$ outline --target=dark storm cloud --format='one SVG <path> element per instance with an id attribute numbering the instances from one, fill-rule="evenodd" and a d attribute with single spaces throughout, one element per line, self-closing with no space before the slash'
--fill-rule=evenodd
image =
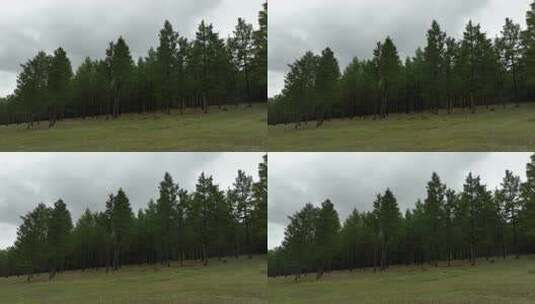
<path id="1" fill-rule="evenodd" d="M 1 153 L 0 158 L 0 228 L 0 248 L 11 245 L 16 237 L 16 228 L 20 221 L 20 216 L 24 215 L 41 202 L 50 205 L 61 197 L 66 202 L 75 221 L 86 208 L 93 210 L 102 210 L 108 194 L 115 192 L 121 187 L 126 191 L 135 212 L 140 208 L 144 208 L 149 200 L 157 197 L 159 183 L 162 179 L 165 172 L 169 172 L 182 189 L 193 190 L 197 179 L 201 172 L 214 176 L 215 181 L 224 190 L 231 186 L 240 168 L 257 180 L 257 166 L 262 160 L 260 153 L 94 153 L 56 153 L 52 154 L 40 153 L 17 153 L 7 154 Z"/>
<path id="2" fill-rule="evenodd" d="M 239 16 L 256 25 L 258 12 L 264 0 L 139 0 L 132 1 L 116 0 L 79 0 L 75 1 L 65 0 L 31 0 L 29 1 L 6 1 L 0 10 L 0 97 L 12 92 L 15 85 L 15 77 L 21 63 L 34 56 L 38 50 L 52 51 L 59 46 L 66 49 L 75 67 L 87 56 L 95 58 L 103 57 L 108 42 L 116 39 L 121 35 L 126 39 L 135 58 L 146 54 L 150 46 L 156 47 L 157 34 L 165 19 L 171 21 L 180 34 L 190 38 L 194 37 L 195 30 L 202 19 L 212 22 L 223 38 L 228 37 L 232 32 Z"/>
<path id="3" fill-rule="evenodd" d="M 283 237 L 284 228 L 288 223 L 288 217 L 300 209 L 308 202 L 318 205 L 326 199 L 331 199 L 335 205 L 342 221 L 356 208 L 360 211 L 370 211 L 376 195 L 383 192 L 389 187 L 394 193 L 402 211 L 413 207 L 417 199 L 425 199 L 426 191 L 425 187 L 433 172 L 437 172 L 443 181 L 451 188 L 461 192 L 465 177 L 470 172 L 480 176 L 492 191 L 500 184 L 507 168 L 525 179 L 525 166 L 529 160 L 530 154 L 516 153 L 288 153 L 271 153 L 269 157 L 269 193 L 268 197 L 269 219 L 269 248 L 279 245 Z"/>
<path id="4" fill-rule="evenodd" d="M 437 20 L 448 33 L 455 37 L 460 37 L 468 18 L 480 23 L 492 38 L 498 33 L 507 16 L 524 25 L 525 14 L 532 0 L 505 1 L 501 0 L 406 0 L 402 1 L 392 0 L 363 0 L 359 1 L 337 0 L 326 1 L 322 0 L 272 0 L 268 3 L 270 7 L 269 22 L 269 96 L 279 93 L 283 85 L 283 78 L 289 64 L 309 49 L 317 53 L 327 46 L 333 48 L 340 62 L 342 69 L 356 56 L 360 58 L 369 58 L 377 42 L 389 35 L 393 38 L 402 56 L 412 55 L 416 48 L 425 44 L 425 34 L 433 19 Z"/>

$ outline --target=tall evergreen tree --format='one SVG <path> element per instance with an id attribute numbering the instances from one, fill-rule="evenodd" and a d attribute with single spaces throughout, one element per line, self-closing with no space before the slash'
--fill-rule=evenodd
<path id="1" fill-rule="evenodd" d="M 316 238 L 317 262 L 316 260 L 317 268 L 317 278 L 320 279 L 326 270 L 332 269 L 333 260 L 337 252 L 339 232 L 340 232 L 340 224 L 338 214 L 330 200 L 326 200 L 322 204 L 319 210 L 316 226 Z"/>
<path id="2" fill-rule="evenodd" d="M 519 93 L 518 90 L 518 82 L 519 64 L 521 56 L 521 29 L 519 24 L 515 24 L 510 18 L 506 18 L 505 24 L 501 33 L 501 37 L 497 39 L 496 45 L 499 51 L 502 62 L 506 70 L 511 76 L 513 87 L 515 102 L 518 102 Z"/>
<path id="3" fill-rule="evenodd" d="M 520 177 L 514 176 L 511 171 L 507 170 L 505 176 L 501 185 L 502 190 L 502 196 L 507 220 L 511 223 L 513 232 L 513 247 L 516 253 L 518 251 L 518 230 L 519 214 L 521 209 L 520 190 Z"/>
<path id="4" fill-rule="evenodd" d="M 110 47 L 106 52 L 107 56 L 106 61 L 108 65 L 110 78 L 111 92 L 112 92 L 111 101 L 112 99 L 110 113 L 113 118 L 117 118 L 121 112 L 121 100 L 126 99 L 132 80 L 131 76 L 134 68 L 134 63 L 130 53 L 130 50 L 124 39 L 121 36 L 116 43 L 110 43 Z"/>
<path id="5" fill-rule="evenodd" d="M 159 197 L 156 203 L 156 215 L 158 223 L 158 229 L 157 236 L 159 256 L 160 261 L 170 266 L 170 260 L 172 256 L 173 243 L 176 240 L 175 233 L 177 217 L 176 210 L 177 199 L 179 188 L 174 182 L 170 174 L 166 173 L 163 180 L 160 184 L 159 189 Z"/>
<path id="6" fill-rule="evenodd" d="M 239 170 L 233 186 L 233 193 L 232 198 L 236 201 L 232 202 L 235 207 L 238 222 L 242 224 L 243 230 L 241 233 L 243 233 L 245 237 L 245 249 L 249 256 L 249 258 L 252 258 L 251 254 L 252 250 L 253 226 L 254 213 L 253 186 L 253 181 L 252 177 L 246 175 L 244 171 Z M 240 247 L 238 244 L 238 253 Z"/>
<path id="7" fill-rule="evenodd" d="M 71 97 L 71 88 L 70 86 L 73 75 L 71 64 L 66 53 L 62 48 L 58 48 L 55 52 L 51 60 L 50 67 L 48 85 L 49 95 L 50 93 L 49 116 L 50 126 L 53 126 L 56 122 L 58 114 L 58 111 L 64 111 L 64 107 Z"/>
<path id="8" fill-rule="evenodd" d="M 254 183 L 252 187 L 254 204 L 253 223 L 254 229 L 252 233 L 256 249 L 262 252 L 267 252 L 267 237 L 268 233 L 267 231 L 268 205 L 267 201 L 268 193 L 268 172 L 267 155 L 264 155 L 263 160 L 258 166 L 258 172 L 259 178 L 258 182 Z"/>
<path id="9" fill-rule="evenodd" d="M 300 278 L 303 273 L 310 269 L 313 264 L 316 241 L 315 240 L 317 219 L 319 214 L 319 209 L 315 207 L 311 204 L 307 204 L 302 210 L 289 217 L 290 222 L 285 231 L 285 234 L 283 242 L 283 247 L 287 249 L 291 266 L 296 274 L 296 281 Z"/>
<path id="10" fill-rule="evenodd" d="M 383 118 L 388 117 L 388 101 L 392 95 L 394 95 L 399 84 L 399 79 L 401 72 L 401 63 L 397 49 L 390 37 L 387 37 L 384 43 L 378 43 L 377 47 L 374 51 L 374 63 L 375 63 L 379 80 L 378 84 L 381 92 L 381 102 L 380 102 L 376 113 Z"/>
<path id="11" fill-rule="evenodd" d="M 395 242 L 399 232 L 398 228 L 401 221 L 401 215 L 397 201 L 390 189 L 387 189 L 383 195 L 378 195 L 373 204 L 374 210 L 374 214 L 377 219 L 377 236 L 380 241 L 380 259 L 379 263 L 382 270 L 385 270 L 389 265 L 389 255 L 390 247 L 394 241 Z"/>
<path id="12" fill-rule="evenodd" d="M 254 36 L 253 27 L 251 24 L 247 24 L 243 18 L 239 18 L 238 23 L 233 33 L 234 37 L 230 38 L 228 44 L 231 50 L 234 67 L 238 71 L 241 87 L 245 87 L 246 96 L 249 101 L 251 101 L 252 90 L 251 85 L 251 73 L 254 57 Z"/>
<path id="13" fill-rule="evenodd" d="M 527 178 L 526 182 L 522 184 L 521 196 L 523 208 L 522 213 L 520 218 L 521 222 L 521 228 L 524 234 L 525 234 L 531 245 L 531 248 L 535 248 L 535 154 L 531 156 L 531 161 L 527 165 L 526 172 Z"/>
<path id="14" fill-rule="evenodd" d="M 427 45 L 424 50 L 424 54 L 426 71 L 428 81 L 425 86 L 426 88 L 426 95 L 427 99 L 434 103 L 433 108 L 437 113 L 440 106 L 440 102 L 443 97 L 444 93 L 443 87 L 445 64 L 446 39 L 447 35 L 441 29 L 438 23 L 434 20 L 432 23 L 431 29 L 427 32 Z"/>
<path id="15" fill-rule="evenodd" d="M 73 227 L 71 216 L 65 203 L 60 199 L 54 204 L 54 208 L 51 209 L 48 227 L 47 244 L 50 256 L 50 279 L 54 278 L 57 272 L 64 270 L 67 256 L 70 252 L 71 240 L 71 234 Z"/>
<path id="16" fill-rule="evenodd" d="M 109 199 L 106 203 L 106 215 L 109 222 L 109 230 L 113 247 L 112 266 L 115 271 L 121 267 L 121 257 L 127 249 L 129 244 L 132 231 L 131 229 L 134 216 L 132 212 L 129 200 L 123 190 L 119 189 L 116 195 L 110 195 Z"/>
<path id="17" fill-rule="evenodd" d="M 341 76 L 339 66 L 334 54 L 330 48 L 326 48 L 322 53 L 317 66 L 316 86 L 315 89 L 317 92 L 318 97 L 315 116 L 323 119 L 327 119 L 333 117 L 333 106 L 338 98 L 338 84 Z"/>
<path id="18" fill-rule="evenodd" d="M 159 107 L 166 110 L 169 115 L 172 103 L 176 96 L 176 84 L 178 76 L 178 72 L 176 64 L 176 58 L 178 51 L 178 45 L 179 35 L 174 30 L 170 22 L 166 20 L 162 29 L 159 34 L 159 46 L 157 49 L 158 71 L 157 85 L 158 83 L 158 97 Z"/>
<path id="19" fill-rule="evenodd" d="M 530 4 L 530 9 L 526 15 L 526 19 L 527 29 L 522 33 L 523 55 L 522 53 L 523 60 L 523 64 L 525 68 L 525 73 L 526 83 L 529 89 L 529 96 L 534 96 L 535 92 L 533 88 L 535 85 L 535 1 Z"/>
<path id="20" fill-rule="evenodd" d="M 435 173 L 433 173 L 431 180 L 427 185 L 427 197 L 424 202 L 424 208 L 427 230 L 426 234 L 427 244 L 429 244 L 429 254 L 428 258 L 437 266 L 438 261 L 440 258 L 443 251 L 444 237 L 444 231 L 446 219 L 445 201 L 446 189 L 446 185 L 442 184 L 439 176 Z"/>
<path id="21" fill-rule="evenodd" d="M 17 238 L 15 245 L 18 249 L 19 259 L 24 272 L 28 275 L 27 281 L 30 281 L 35 273 L 45 270 L 45 265 L 47 265 L 48 257 L 47 239 L 48 231 L 48 224 L 50 220 L 50 216 L 51 210 L 43 204 L 39 204 L 36 208 L 25 216 L 21 216 L 22 224 L 18 227 L 17 234 Z"/>

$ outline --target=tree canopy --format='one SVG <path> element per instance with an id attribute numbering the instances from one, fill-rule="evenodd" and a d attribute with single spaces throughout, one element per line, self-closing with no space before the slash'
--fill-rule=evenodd
<path id="1" fill-rule="evenodd" d="M 483 259 L 493 262 L 512 256 L 535 253 L 535 154 L 527 165 L 527 180 L 523 181 L 508 170 L 498 188 L 492 191 L 483 184 L 479 176 L 469 173 L 460 192 L 455 191 L 444 184 L 437 173 L 433 174 L 426 187 L 427 193 L 425 199 L 415 202 L 414 207 L 402 213 L 393 192 L 389 189 L 378 195 L 372 203 L 369 211 L 354 210 L 341 225 L 334 203 L 327 199 L 318 208 L 309 203 L 289 218 L 282 245 L 268 252 L 268 276 L 295 275 L 297 281 L 303 274 L 316 272 L 319 280 L 325 272 L 335 270 L 372 269 L 376 271 L 384 270 L 393 265 L 415 265 L 432 267 L 457 265 L 464 263 L 475 266 Z"/>
<path id="2" fill-rule="evenodd" d="M 399 55 L 394 41 L 389 37 L 377 43 L 370 59 L 354 58 L 340 76 L 337 59 L 331 49 L 327 47 L 319 56 L 309 51 L 289 66 L 282 92 L 269 101 L 269 125 L 295 123 L 297 128 L 311 120 L 318 120 L 317 128 L 330 118 L 374 117 L 384 119 L 391 113 L 412 113 L 428 111 L 438 114 L 440 110 L 451 114 L 457 108 L 475 113 L 478 107 L 484 106 L 492 110 L 497 110 L 496 104 L 505 106 L 509 101 L 519 106 L 520 102 L 533 100 L 535 94 L 535 2 L 532 8 L 527 14 L 527 28 L 523 29 L 511 19 L 507 18 L 500 34 L 494 41 L 488 37 L 479 24 L 475 24 L 470 20 L 466 26 L 462 39 L 457 40 L 447 35 L 437 22 L 433 21 L 426 35 L 426 44 L 424 48 L 418 48 L 414 55 L 402 60 Z"/>
<path id="3" fill-rule="evenodd" d="M 222 261 L 225 256 L 239 257 L 245 255 L 252 259 L 253 254 L 265 254 L 267 250 L 266 222 L 267 218 L 267 155 L 259 166 L 259 178 L 255 180 L 240 170 L 234 184 L 225 192 L 214 181 L 213 177 L 202 173 L 198 179 L 194 191 L 189 192 L 178 185 L 167 172 L 160 184 L 158 197 L 148 202 L 147 206 L 134 213 L 129 199 L 123 188 L 108 196 L 102 211 L 86 210 L 74 225 L 66 203 L 60 199 L 50 207 L 42 203 L 26 215 L 22 216 L 15 244 L 6 250 L 0 250 L 0 276 L 27 275 L 30 281 L 36 274 L 48 272 L 51 280 L 61 271 L 95 268 L 118 271 L 122 266 L 132 264 L 150 264 L 170 266 L 172 261 L 182 264 L 186 260 L 197 260 L 207 266 L 210 257 L 215 257 Z"/>
<path id="4" fill-rule="evenodd" d="M 158 37 L 159 46 L 149 49 L 147 55 L 134 61 L 126 38 L 122 37 L 109 43 L 103 59 L 86 58 L 74 73 L 66 51 L 60 46 L 51 56 L 42 51 L 22 65 L 22 69 L 17 78 L 17 86 L 13 94 L 0 100 L 0 124 L 27 123 L 30 129 L 37 122 L 48 119 L 50 128 L 63 118 L 83 118 L 104 115 L 115 119 L 123 113 L 158 111 L 170 113 L 172 108 L 182 111 L 187 108 L 194 108 L 207 113 L 209 106 L 233 105 L 241 103 L 265 102 L 267 98 L 267 6 L 265 3 L 260 13 L 258 29 L 240 18 L 232 35 L 226 40 L 220 37 L 212 25 L 202 21 L 194 38 L 190 40 L 177 32 L 169 21 L 165 21 Z"/>

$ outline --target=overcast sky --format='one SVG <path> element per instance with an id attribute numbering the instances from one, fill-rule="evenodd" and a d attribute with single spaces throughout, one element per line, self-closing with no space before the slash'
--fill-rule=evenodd
<path id="1" fill-rule="evenodd" d="M 370 57 L 377 41 L 385 39 L 388 34 L 393 38 L 402 56 L 412 55 L 418 46 L 423 46 L 425 42 L 425 35 L 433 19 L 437 20 L 445 31 L 455 37 L 461 37 L 465 25 L 469 19 L 479 22 L 490 37 L 495 37 L 500 31 L 507 17 L 511 17 L 516 22 L 525 26 L 525 15 L 532 0 L 360 0 L 356 1 L 350 0 L 270 0 L 269 5 L 269 97 L 279 93 L 284 84 L 284 76 L 287 71 L 287 66 L 309 50 L 318 53 L 327 46 L 332 47 L 340 62 L 342 71 L 355 55 L 362 59 Z"/>
<path id="2" fill-rule="evenodd" d="M 102 58 L 109 41 L 115 40 L 121 35 L 126 39 L 135 58 L 146 54 L 150 46 L 157 46 L 157 35 L 165 19 L 169 19 L 181 35 L 192 38 L 198 25 L 203 18 L 214 24 L 215 29 L 226 39 L 232 32 L 238 17 L 243 17 L 257 28 L 257 14 L 265 0 L 136 0 L 132 1 L 118 0 L 27 0 L 23 1 L 5 1 L 0 10 L 0 97 L 12 93 L 16 85 L 16 76 L 21 63 L 32 57 L 40 50 L 51 52 L 59 46 L 64 47 L 76 68 L 86 56 Z"/>
<path id="3" fill-rule="evenodd" d="M 470 172 L 481 176 L 483 183 L 488 185 L 489 190 L 493 190 L 500 185 L 507 168 L 525 180 L 525 168 L 530 159 L 530 153 L 270 153 L 269 158 L 268 226 L 270 250 L 280 244 L 284 237 L 284 228 L 288 223 L 288 217 L 304 207 L 307 202 L 319 206 L 325 199 L 331 199 L 339 213 L 342 223 L 355 207 L 360 211 L 371 211 L 373 201 L 378 193 L 383 193 L 389 187 L 395 195 L 402 212 L 413 207 L 418 198 L 425 199 L 427 183 L 431 178 L 433 172 L 437 172 L 445 184 L 460 192 L 466 176 Z"/>
<path id="4" fill-rule="evenodd" d="M 32 210 L 38 203 L 42 202 L 50 206 L 61 197 L 67 204 L 75 222 L 86 208 L 93 210 L 103 210 L 108 195 L 122 187 L 125 191 L 135 212 L 141 208 L 145 208 L 150 198 L 157 198 L 159 183 L 163 178 L 165 172 L 169 172 L 181 188 L 192 191 L 201 172 L 214 176 L 214 180 L 224 191 L 232 185 L 239 169 L 243 170 L 257 180 L 257 168 L 262 159 L 262 153 L 51 153 L 0 153 L 0 217 L 0 249 L 12 245 L 16 237 L 17 226 L 21 223 L 20 217 Z"/>

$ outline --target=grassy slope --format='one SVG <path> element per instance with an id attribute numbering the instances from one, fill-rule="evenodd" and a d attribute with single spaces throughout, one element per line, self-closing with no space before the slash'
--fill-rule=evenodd
<path id="1" fill-rule="evenodd" d="M 505 262 L 500 260 L 493 264 L 484 261 L 477 267 L 466 266 L 427 268 L 423 269 L 415 267 L 399 267 L 384 273 L 362 272 L 340 272 L 329 274 L 321 281 L 316 281 L 314 275 L 309 275 L 305 280 L 295 283 L 292 278 L 285 278 L 269 279 L 269 301 L 275 303 L 357 303 L 361 304 L 384 303 L 400 303 L 404 304 L 423 303 L 458 304 L 468 303 L 473 304 L 514 304 L 535 303 L 535 255 L 515 260 L 511 258 Z"/>
<path id="2" fill-rule="evenodd" d="M 156 272 L 154 266 L 139 266 L 126 268 L 117 273 L 107 273 L 103 271 L 69 272 L 59 275 L 55 281 L 49 282 L 46 274 L 41 275 L 33 282 L 27 283 L 24 278 L 0 278 L 0 303 L 22 303 L 26 304 L 39 303 L 74 303 L 78 304 L 91 303 L 130 303 L 167 304 L 226 303 L 230 304 L 261 303 L 266 303 L 266 256 L 257 256 L 250 260 L 243 258 L 238 261 L 230 258 L 226 264 L 214 260 L 206 267 L 196 265 L 181 267 L 160 267 Z"/>
<path id="3" fill-rule="evenodd" d="M 159 114 L 132 114 L 124 115 L 116 120 L 106 120 L 102 117 L 83 120 L 79 119 L 61 121 L 54 129 L 48 129 L 46 122 L 34 129 L 29 130 L 24 126 L 0 126 L 0 151 L 154 151 L 264 151 L 267 131 L 267 111 L 265 105 L 259 104 L 249 108 L 242 105 L 238 108 L 229 105 L 227 113 L 212 107 L 207 117 L 192 110 L 182 116 L 176 113 L 172 115 Z"/>
<path id="4" fill-rule="evenodd" d="M 271 151 L 378 151 L 475 151 L 520 151 L 535 150 L 535 104 L 523 104 L 519 109 L 509 105 L 507 109 L 498 106 L 494 112 L 481 108 L 476 115 L 465 113 L 460 110 L 455 114 L 451 115 L 415 114 L 411 115 L 399 114 L 393 115 L 387 120 L 376 121 L 372 119 L 338 120 L 325 123 L 323 127 L 316 129 L 314 123 L 310 124 L 305 130 L 295 130 L 293 125 L 269 127 L 268 136 L 268 146 Z"/>

